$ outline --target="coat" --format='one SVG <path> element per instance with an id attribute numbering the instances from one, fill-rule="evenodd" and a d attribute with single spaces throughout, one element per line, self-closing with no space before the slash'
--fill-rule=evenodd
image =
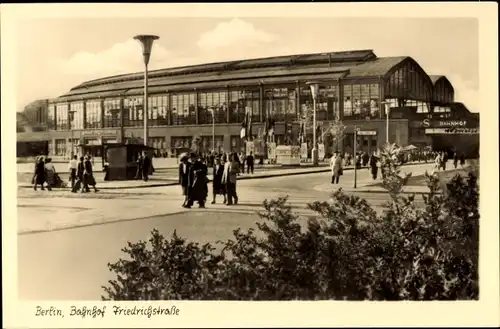
<path id="1" fill-rule="evenodd" d="M 213 167 L 213 183 L 212 181 L 213 188 L 213 192 L 216 194 L 224 194 L 226 189 L 225 190 L 225 186 L 222 182 L 224 171 L 225 166 L 221 164 L 218 168 L 215 164 Z"/>
<path id="2" fill-rule="evenodd" d="M 186 167 L 184 171 L 184 163 L 180 163 L 179 166 L 179 183 L 182 187 L 186 187 L 188 186 L 189 176 L 189 169 L 191 165 L 191 163 L 187 161 L 185 165 Z"/>
<path id="3" fill-rule="evenodd" d="M 340 176 L 340 175 L 342 171 L 342 158 L 339 156 L 334 156 L 330 161 L 330 166 L 332 174 L 332 176 Z"/>
<path id="4" fill-rule="evenodd" d="M 208 182 L 207 175 L 207 166 L 199 161 L 195 161 L 189 168 L 188 183 L 188 187 L 187 191 L 189 198 L 193 201 L 205 201 L 207 197 L 208 193 L 208 189 L 207 182 Z"/>
<path id="5" fill-rule="evenodd" d="M 229 182 L 235 184 L 236 184 L 237 180 L 237 175 L 240 171 L 239 163 L 235 161 L 231 162 L 229 162 L 225 163 L 223 176 L 222 177 L 222 182 L 225 184 Z"/>
<path id="6" fill-rule="evenodd" d="M 46 178 L 45 169 L 45 165 L 43 161 L 39 161 L 35 166 L 34 177 L 34 183 L 37 184 L 42 184 L 45 182 Z"/>

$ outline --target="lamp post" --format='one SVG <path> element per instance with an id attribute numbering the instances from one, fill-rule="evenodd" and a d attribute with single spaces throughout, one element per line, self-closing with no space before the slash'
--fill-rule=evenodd
<path id="1" fill-rule="evenodd" d="M 390 113 L 390 102 L 384 101 L 380 103 L 385 105 L 386 123 L 386 143 L 389 144 L 389 127 L 390 119 L 389 121 Z"/>
<path id="2" fill-rule="evenodd" d="M 210 107 L 209 110 L 212 116 L 212 149 L 215 154 L 215 112 L 213 107 Z"/>
<path id="3" fill-rule="evenodd" d="M 312 160 L 313 166 L 317 166 L 318 164 L 318 151 L 317 146 L 316 125 L 316 104 L 319 88 L 319 87 L 318 83 L 314 82 L 309 82 L 306 84 L 310 87 L 313 100 L 313 147 L 311 155 L 312 155 Z"/>
<path id="4" fill-rule="evenodd" d="M 70 136 L 71 140 L 70 142 L 71 150 L 70 155 L 71 153 L 71 158 L 69 159 L 72 159 L 74 155 L 74 150 L 73 133 L 74 133 L 72 125 L 74 118 L 75 111 L 73 110 L 69 110 L 68 113 L 68 120 L 69 120 L 68 124 L 70 131 Z"/>
<path id="5" fill-rule="evenodd" d="M 148 127 L 148 64 L 150 59 L 153 42 L 160 38 L 155 35 L 138 35 L 133 38 L 141 43 L 142 47 L 143 60 L 145 65 L 144 78 L 144 106 L 143 104 L 144 112 L 143 116 L 144 122 L 144 145 L 147 146 L 148 144 L 148 132 L 149 134 Z"/>
<path id="6" fill-rule="evenodd" d="M 357 188 L 357 147 L 357 134 L 359 130 L 359 127 L 355 126 L 354 129 L 354 143 L 353 147 L 354 161 L 354 188 Z"/>

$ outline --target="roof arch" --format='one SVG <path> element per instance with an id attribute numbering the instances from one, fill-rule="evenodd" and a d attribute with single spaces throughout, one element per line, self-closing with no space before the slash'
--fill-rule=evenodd
<path id="1" fill-rule="evenodd" d="M 431 75 L 430 77 L 433 84 L 433 102 L 444 105 L 448 105 L 454 102 L 454 88 L 453 86 L 446 76 L 440 75 Z"/>
<path id="2" fill-rule="evenodd" d="M 384 76 L 385 84 L 384 93 L 385 98 L 397 98 L 423 101 L 426 102 L 431 102 L 433 94 L 433 86 L 431 78 L 429 76 L 419 64 L 412 57 L 406 57 L 387 71 Z"/>

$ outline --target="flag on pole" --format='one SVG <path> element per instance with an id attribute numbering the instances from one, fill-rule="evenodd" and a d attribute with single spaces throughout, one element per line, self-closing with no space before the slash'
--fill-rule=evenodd
<path id="1" fill-rule="evenodd" d="M 243 139 L 247 136 L 248 122 L 248 116 L 245 110 L 245 113 L 243 121 L 241 125 L 240 136 L 241 139 Z"/>

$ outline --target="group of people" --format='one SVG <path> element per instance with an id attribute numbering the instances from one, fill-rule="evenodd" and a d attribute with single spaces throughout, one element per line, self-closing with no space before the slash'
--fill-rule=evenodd
<path id="1" fill-rule="evenodd" d="M 435 161 L 434 159 L 435 169 L 438 170 L 446 170 L 446 165 L 449 159 L 449 156 L 447 152 L 436 152 Z M 458 163 L 463 168 L 465 164 L 465 156 L 464 154 L 458 155 L 455 151 L 452 157 L 453 159 L 454 170 L 458 168 Z"/>
<path id="2" fill-rule="evenodd" d="M 351 155 L 347 152 L 343 157 L 337 150 L 330 159 L 330 167 L 332 176 L 331 181 L 332 184 L 339 184 L 340 178 L 343 174 L 343 169 L 344 165 L 350 165 L 352 159 Z M 355 161 L 357 168 L 366 167 L 367 165 L 370 170 L 373 180 L 376 180 L 378 176 L 378 170 L 380 161 L 375 151 L 370 155 L 365 152 L 356 154 Z"/>
<path id="3" fill-rule="evenodd" d="M 78 190 L 82 193 L 90 192 L 89 186 L 93 186 L 94 192 L 98 192 L 96 186 L 96 182 L 93 176 L 93 168 L 90 156 L 80 157 L 79 162 L 76 154 L 69 162 L 68 170 L 69 172 L 69 180 L 71 184 L 71 192 L 76 193 Z M 32 180 L 35 192 L 40 185 L 41 190 L 45 190 L 45 185 L 50 192 L 55 187 L 64 187 L 65 185 L 56 170 L 51 158 L 41 156 L 36 159 L 34 173 Z"/>
<path id="4" fill-rule="evenodd" d="M 208 166 L 213 167 L 215 164 L 217 158 L 224 159 L 222 158 L 228 159 L 231 154 L 232 154 L 236 162 L 238 162 L 241 173 L 253 174 L 255 167 L 255 157 L 252 151 L 247 156 L 244 152 L 234 153 L 225 153 L 223 152 L 219 153 L 213 152 L 205 155 L 201 155 L 202 158 L 206 159 Z"/>
<path id="5" fill-rule="evenodd" d="M 200 208 L 205 208 L 206 201 L 208 196 L 208 172 L 207 159 L 195 153 L 181 157 L 179 168 L 179 183 L 182 187 L 184 197 L 183 208 L 191 208 L 196 201 Z M 236 154 L 232 153 L 228 157 L 224 155 L 214 157 L 212 167 L 213 176 L 212 183 L 212 193 L 213 197 L 212 204 L 215 204 L 217 195 L 222 195 L 224 199 L 224 204 L 231 205 L 238 203 L 238 197 L 236 187 L 237 177 L 240 173 L 241 167 Z"/>

